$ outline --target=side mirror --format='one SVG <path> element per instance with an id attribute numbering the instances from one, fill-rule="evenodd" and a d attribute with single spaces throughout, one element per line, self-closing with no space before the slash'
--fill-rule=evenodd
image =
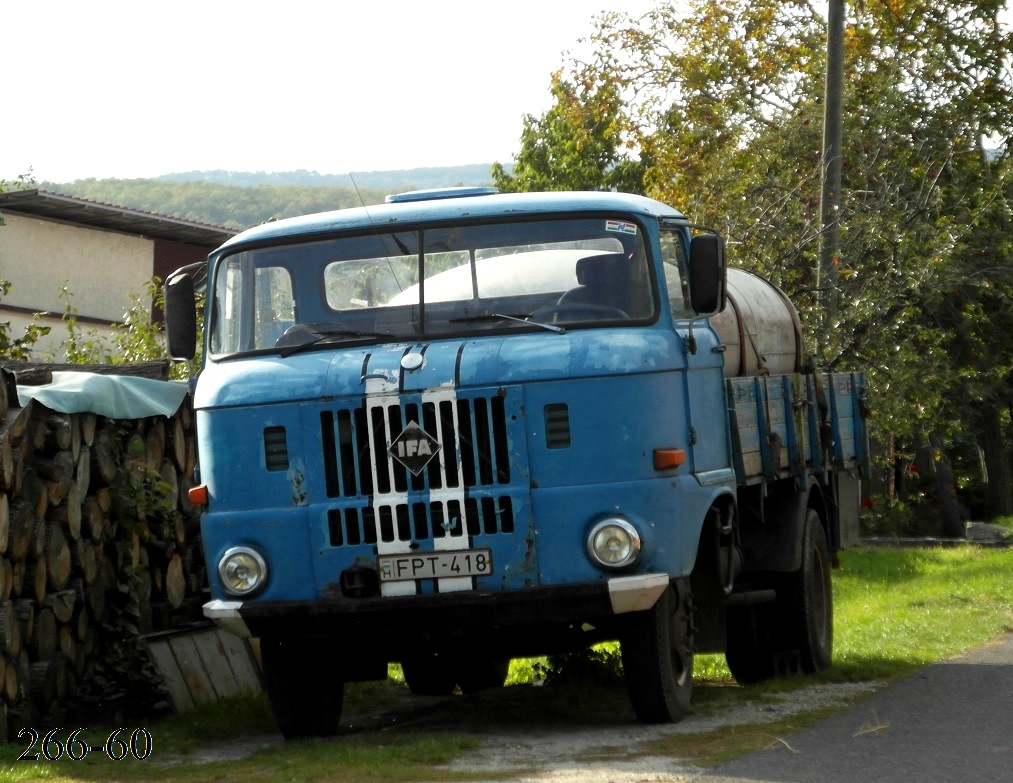
<path id="1" fill-rule="evenodd" d="M 170 358 L 181 361 L 191 361 L 196 353 L 196 300 L 192 276 L 185 274 L 177 274 L 170 277 L 165 287 L 165 317 L 167 345 Z"/>
<path id="2" fill-rule="evenodd" d="M 689 266 L 689 281 L 692 309 L 699 315 L 713 315 L 723 310 L 725 303 L 726 279 L 726 271 L 724 255 L 724 241 L 721 236 L 711 233 L 695 235 L 691 240 Z"/>

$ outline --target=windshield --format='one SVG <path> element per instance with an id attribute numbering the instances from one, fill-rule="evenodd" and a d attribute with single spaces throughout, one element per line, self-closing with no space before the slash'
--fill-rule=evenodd
<path id="1" fill-rule="evenodd" d="M 276 350 L 282 354 L 347 341 L 391 341 L 474 335 L 493 331 L 547 329 L 557 332 L 600 325 L 636 325 L 652 321 L 656 315 L 656 298 L 640 225 L 628 220 L 603 217 L 442 227 L 345 237 L 245 251 L 224 258 L 216 269 L 212 293 L 211 355 L 221 356 L 252 351 Z"/>

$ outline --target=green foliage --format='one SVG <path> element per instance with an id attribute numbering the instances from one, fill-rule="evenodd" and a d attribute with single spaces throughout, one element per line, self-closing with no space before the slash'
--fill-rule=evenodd
<path id="1" fill-rule="evenodd" d="M 871 506 L 862 511 L 862 526 L 863 534 L 875 537 L 917 537 L 937 534 L 940 528 L 939 508 L 929 499 L 918 495 L 902 500 L 890 500 L 880 495 L 870 499 Z"/>
<path id="2" fill-rule="evenodd" d="M 521 139 L 522 147 L 510 174 L 501 163 L 494 164 L 492 174 L 494 183 L 502 192 L 569 190 L 616 190 L 642 194 L 645 164 L 628 156 L 632 138 L 626 129 L 630 122 L 624 113 L 623 99 L 618 84 L 606 77 L 591 77 L 573 82 L 566 81 L 558 71 L 552 75 L 551 91 L 556 103 L 541 118 L 525 115 Z"/>
<path id="3" fill-rule="evenodd" d="M 59 290 L 58 297 L 64 304 L 64 313 L 62 317 L 67 333 L 67 339 L 62 343 L 67 362 L 73 364 L 98 364 L 104 362 L 106 350 L 100 334 L 94 329 L 86 330 L 79 326 L 78 321 L 79 312 L 72 304 L 73 295 L 66 282 Z"/>
<path id="4" fill-rule="evenodd" d="M 11 327 L 10 321 L 0 322 L 0 359 L 19 361 L 27 361 L 34 345 L 44 336 L 50 333 L 50 327 L 35 323 L 29 324 L 20 337 L 11 337 L 10 333 Z M 0 302 L 11 289 L 11 282 L 0 278 Z"/>
<path id="5" fill-rule="evenodd" d="M 27 172 L 19 175 L 12 181 L 0 179 L 0 192 L 4 192 L 18 190 L 29 190 L 33 189 L 37 186 L 31 166 Z M 0 225 L 4 225 L 1 217 L 0 219 Z"/>
<path id="6" fill-rule="evenodd" d="M 623 681 L 621 655 L 617 643 L 595 645 L 585 650 L 549 656 L 547 664 L 536 668 L 541 677 L 548 684 L 559 687 L 585 688 L 590 682 L 599 685 L 620 685 Z"/>
<path id="7" fill-rule="evenodd" d="M 64 303 L 63 321 L 68 335 L 62 346 L 69 364 L 126 364 L 169 359 L 163 340 L 163 328 L 152 320 L 151 308 L 164 308 L 164 287 L 160 278 L 152 277 L 143 298 L 135 293 L 128 294 L 130 305 L 124 314 L 122 322 L 110 325 L 112 336 L 104 337 L 95 329 L 84 329 L 78 322 L 78 310 L 72 305 L 73 294 L 66 284 L 59 289 L 59 297 Z M 188 368 L 182 364 L 174 364 L 170 370 L 170 378 L 182 379 L 187 376 Z M 198 298 L 198 333 L 203 328 L 203 296 Z"/>
<path id="8" fill-rule="evenodd" d="M 130 533 L 139 535 L 145 539 L 150 537 L 150 529 L 155 526 L 163 527 L 176 519 L 176 498 L 171 487 L 156 468 L 148 464 L 145 439 L 131 428 L 123 428 L 118 431 L 116 441 L 125 444 L 125 453 L 119 468 L 117 481 L 111 492 L 114 516 Z M 172 537 L 163 530 L 156 538 L 164 540 Z"/>

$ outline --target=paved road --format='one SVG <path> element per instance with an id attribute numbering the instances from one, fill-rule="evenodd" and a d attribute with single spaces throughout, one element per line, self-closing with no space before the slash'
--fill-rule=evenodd
<path id="1" fill-rule="evenodd" d="M 696 778 L 695 783 L 1009 783 L 1013 780 L 1013 631 L 998 640 L 955 659 L 931 666 L 823 721 L 806 732 L 788 738 L 792 751 L 780 745 L 776 750 L 754 752 Z"/>

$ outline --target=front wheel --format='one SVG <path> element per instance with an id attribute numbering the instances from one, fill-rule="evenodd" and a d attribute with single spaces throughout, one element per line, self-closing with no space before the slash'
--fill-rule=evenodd
<path id="1" fill-rule="evenodd" d="M 691 632 L 691 601 L 687 580 L 676 580 L 661 596 L 652 609 L 628 615 L 621 639 L 621 654 L 627 691 L 634 710 L 639 720 L 646 723 L 672 723 L 680 721 L 689 713 L 692 688 L 692 674 L 693 660 Z"/>
<path id="2" fill-rule="evenodd" d="M 337 733 L 343 704 L 343 681 L 335 666 L 333 651 L 321 642 L 267 638 L 261 640 L 261 654 L 266 692 L 280 730 L 286 740 L 308 737 L 330 736 Z"/>

